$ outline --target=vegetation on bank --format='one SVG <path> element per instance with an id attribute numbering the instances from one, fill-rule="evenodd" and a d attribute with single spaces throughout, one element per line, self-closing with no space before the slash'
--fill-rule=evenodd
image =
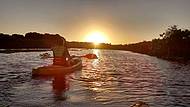
<path id="1" fill-rule="evenodd" d="M 127 50 L 140 53 L 151 55 L 155 56 L 170 59 L 179 60 L 181 59 L 186 60 L 190 59 L 190 31 L 187 29 L 180 29 L 175 25 L 170 27 L 164 32 L 165 33 L 160 34 L 160 38 L 156 39 L 154 39 L 151 41 L 146 41 L 138 43 L 132 44 L 130 44 L 126 46 L 126 50 Z"/>
<path id="2" fill-rule="evenodd" d="M 64 38 L 58 34 L 47 34 L 49 33 L 42 34 L 35 32 L 29 32 L 24 35 L 16 34 L 9 35 L 7 34 L 0 33 L 0 49 L 8 49 L 15 50 L 15 48 L 18 52 L 18 49 L 48 49 L 53 47 L 61 43 L 62 42 L 61 38 Z M 123 46 L 121 45 L 115 45 L 107 44 L 103 43 L 97 46 L 96 47 L 93 43 L 87 42 L 79 42 L 73 41 L 71 42 L 67 42 L 69 48 L 94 48 L 111 49 L 125 49 L 121 47 Z"/>
<path id="3" fill-rule="evenodd" d="M 63 38 L 60 35 L 56 34 L 42 34 L 34 32 L 31 32 L 27 33 L 25 35 L 15 34 L 10 35 L 1 33 L 0 34 L 0 48 L 3 49 L 17 49 L 26 48 L 24 49 L 29 48 L 49 48 L 58 44 L 61 42 L 62 42 L 60 38 Z"/>
<path id="4" fill-rule="evenodd" d="M 145 41 L 137 43 L 132 44 L 128 44 L 122 45 L 123 44 L 118 45 L 114 45 L 105 43 L 102 43 L 98 45 L 94 45 L 93 43 L 85 42 L 78 42 L 72 41 L 74 42 L 68 42 L 68 47 L 71 48 L 92 48 L 109 49 L 124 50 L 136 52 L 164 58 L 171 59 L 190 59 L 190 31 L 187 29 L 180 29 L 175 25 L 170 27 L 164 32 L 165 33 L 160 34 L 160 38 L 156 39 L 154 39 L 151 41 Z M 44 49 L 48 49 L 52 47 L 61 43 L 61 38 L 64 38 L 57 34 L 42 34 L 34 32 L 29 32 L 31 33 L 26 33 L 25 35 L 15 34 L 11 35 L 5 34 L 0 33 L 0 48 L 3 49 L 27 49 L 31 48 Z"/>

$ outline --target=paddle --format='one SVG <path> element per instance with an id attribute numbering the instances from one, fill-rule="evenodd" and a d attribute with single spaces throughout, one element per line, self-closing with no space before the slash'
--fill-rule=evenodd
<path id="1" fill-rule="evenodd" d="M 90 54 L 92 53 L 80 56 L 75 56 L 75 55 L 71 57 L 82 57 L 90 59 L 98 59 L 98 58 L 96 54 Z M 40 55 L 42 59 L 50 58 L 54 58 L 55 57 L 51 57 L 47 56 L 49 57 L 44 57 Z"/>
<path id="2" fill-rule="evenodd" d="M 97 55 L 95 54 L 85 54 L 87 55 L 79 56 L 80 57 L 84 57 L 90 59 L 98 59 Z"/>

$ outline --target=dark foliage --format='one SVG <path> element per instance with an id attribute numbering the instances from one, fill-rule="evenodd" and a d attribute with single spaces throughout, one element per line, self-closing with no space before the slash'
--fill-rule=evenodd
<path id="1" fill-rule="evenodd" d="M 176 25 L 170 27 L 162 34 L 160 34 L 160 37 L 162 38 L 157 39 L 153 39 L 152 41 L 136 43 L 137 44 L 129 44 L 126 49 L 134 52 L 142 53 L 151 55 L 165 58 L 169 58 L 174 59 L 172 58 L 185 59 L 190 59 L 190 32 L 188 29 L 182 30 L 183 29 L 178 29 Z"/>
<path id="2" fill-rule="evenodd" d="M 151 41 L 145 41 L 137 43 L 125 45 L 120 44 L 118 45 L 113 45 L 105 43 L 102 43 L 98 45 L 97 46 L 92 43 L 86 42 L 69 42 L 67 43 L 69 48 L 92 48 L 107 49 L 124 50 L 151 55 L 164 58 L 179 59 L 190 59 L 190 31 L 187 29 L 178 29 L 176 25 L 169 27 L 164 33 L 160 34 L 160 38 L 156 39 L 154 39 Z M 58 45 L 62 43 L 62 38 L 60 35 L 56 34 L 42 34 L 34 32 L 30 32 L 25 34 L 25 36 L 18 34 L 9 35 L 0 33 L 0 48 L 6 49 L 31 48 L 50 48 L 56 45 Z"/>
<path id="3" fill-rule="evenodd" d="M 16 34 L 11 35 L 5 34 L 0 33 L 0 48 L 3 49 L 16 49 L 27 48 L 25 49 L 32 48 L 50 48 L 57 45 L 62 44 L 62 40 L 60 39 L 64 39 L 64 38 L 57 34 L 47 34 L 49 33 L 42 34 L 35 32 L 28 32 L 30 33 L 26 33 L 24 37 L 24 35 Z M 78 42 L 72 41 L 74 42 L 67 42 L 69 48 L 92 48 L 109 49 L 125 49 L 121 46 L 123 45 L 114 45 L 103 43 L 102 43 L 97 46 L 96 47 L 93 43 L 87 42 Z"/>
<path id="4" fill-rule="evenodd" d="M 0 37 L 0 48 L 6 49 L 10 49 L 25 48 L 50 48 L 58 44 L 62 43 L 61 36 L 57 34 L 53 35 L 55 34 L 42 34 L 34 32 L 29 32 L 31 33 L 26 33 L 24 37 L 24 35 L 16 34 L 9 35 L 7 34 L 2 34 L 1 32 Z"/>

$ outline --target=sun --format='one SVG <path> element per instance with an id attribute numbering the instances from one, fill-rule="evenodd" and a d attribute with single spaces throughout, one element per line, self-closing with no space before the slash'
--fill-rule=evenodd
<path id="1" fill-rule="evenodd" d="M 106 43 L 107 41 L 107 40 L 104 33 L 103 32 L 95 31 L 96 32 L 92 32 L 87 35 L 85 39 L 85 41 L 89 42 L 93 42 L 96 46 L 97 45 L 100 43 Z"/>

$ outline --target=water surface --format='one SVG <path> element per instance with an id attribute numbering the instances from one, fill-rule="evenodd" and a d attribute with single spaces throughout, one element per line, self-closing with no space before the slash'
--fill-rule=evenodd
<path id="1" fill-rule="evenodd" d="M 26 107 L 24 106 L 35 107 L 37 106 L 42 107 L 68 106 L 73 107 L 100 107 L 104 106 L 106 107 L 110 106 L 115 107 L 128 107 L 136 101 L 143 101 L 148 103 L 152 107 L 190 107 L 190 64 L 185 64 L 163 60 L 158 58 L 126 51 L 108 50 L 87 50 L 83 49 L 78 50 L 72 49 L 69 53 L 76 55 L 83 55 L 89 53 L 95 53 L 100 58 L 91 60 L 83 58 L 83 66 L 82 70 L 77 71 L 72 74 L 64 76 L 42 77 L 36 78 L 32 77 L 32 68 L 48 65 L 52 64 L 52 59 L 40 59 L 39 54 L 44 52 L 23 52 L 7 54 L 0 54 L 0 105 L 15 107 Z M 53 52 L 47 52 L 51 54 Z"/>

